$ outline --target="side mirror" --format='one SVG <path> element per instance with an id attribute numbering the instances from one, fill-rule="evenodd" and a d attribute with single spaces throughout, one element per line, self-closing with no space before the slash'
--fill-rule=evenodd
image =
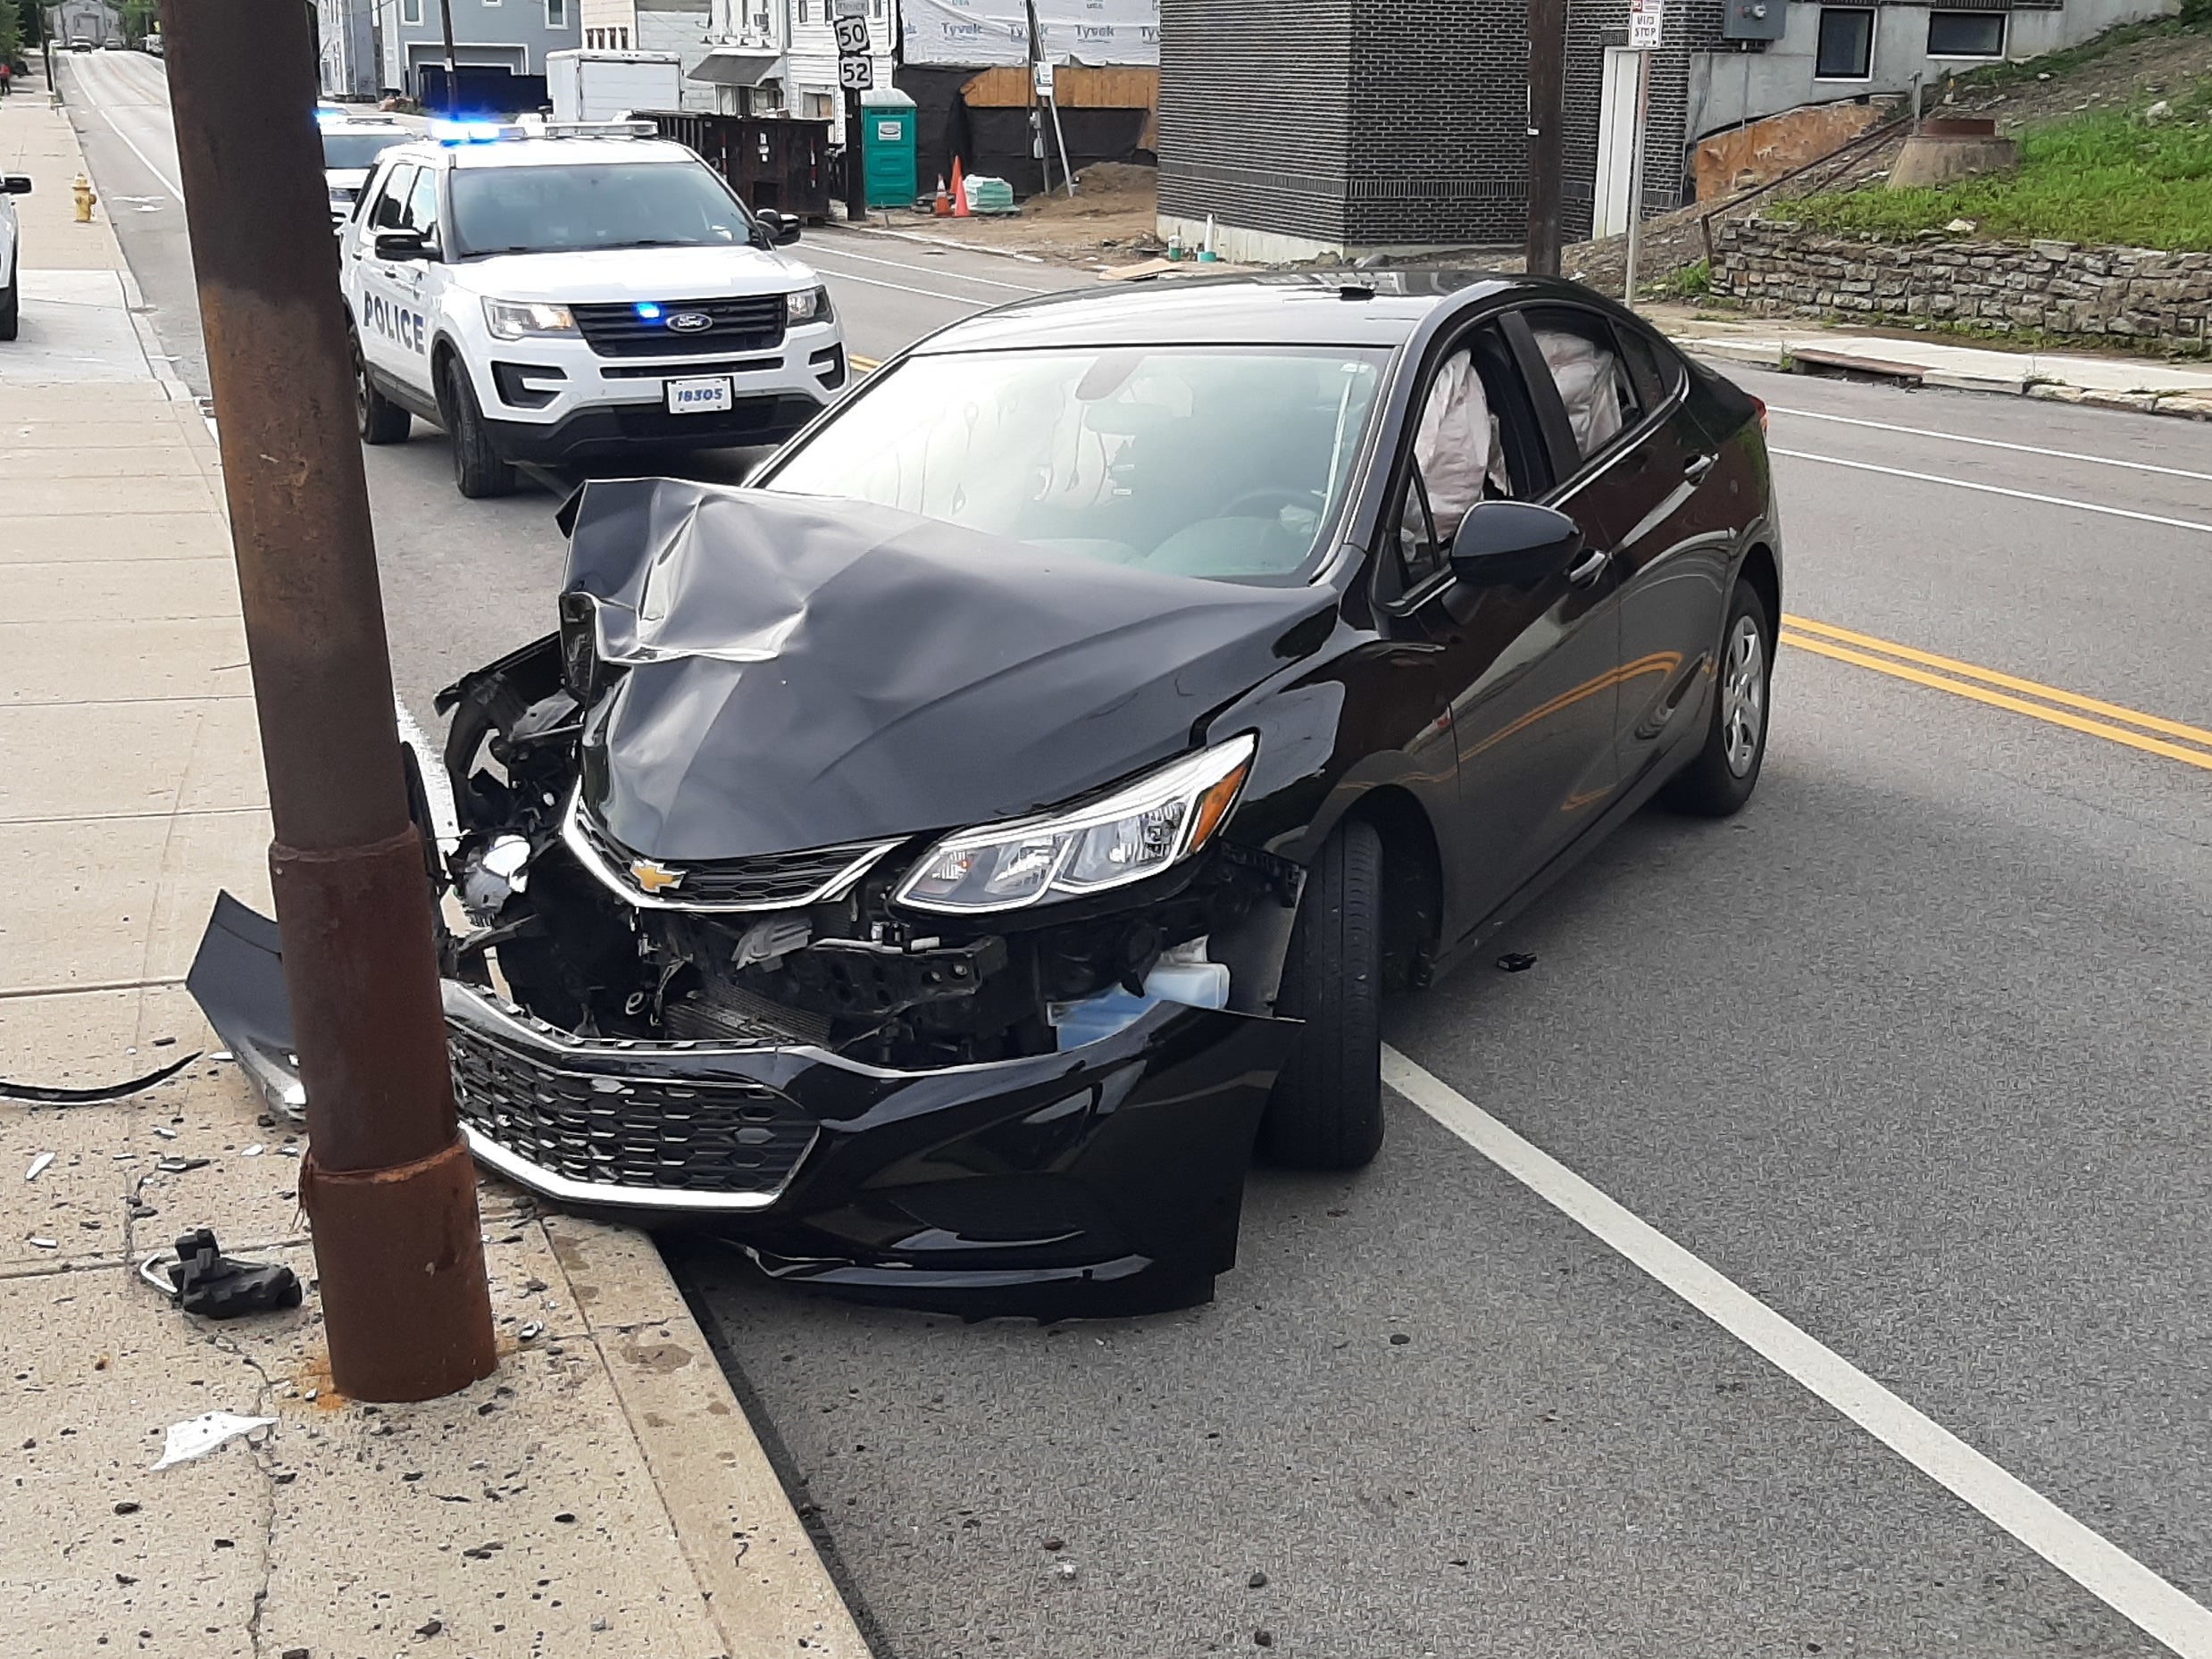
<path id="1" fill-rule="evenodd" d="M 29 195 L 33 188 L 31 178 L 24 175 L 5 175 L 4 179 L 0 179 L 0 189 L 10 195 Z"/>
<path id="2" fill-rule="evenodd" d="M 801 239 L 802 221 L 798 216 L 783 214 L 773 209 L 757 209 L 754 214 L 756 226 L 766 235 L 759 245 L 768 248 L 789 245 Z"/>
<path id="3" fill-rule="evenodd" d="M 375 257 L 383 260 L 399 262 L 425 260 L 433 257 L 433 251 L 420 232 L 410 230 L 384 230 L 375 234 L 372 246 Z"/>
<path id="4" fill-rule="evenodd" d="M 1454 575 L 1463 582 L 1490 586 L 1535 582 L 1564 571 L 1583 546 L 1582 531 L 1574 520 L 1557 510 L 1536 504 L 1506 500 L 1480 501 L 1467 513 L 1454 539 L 1449 556 Z"/>

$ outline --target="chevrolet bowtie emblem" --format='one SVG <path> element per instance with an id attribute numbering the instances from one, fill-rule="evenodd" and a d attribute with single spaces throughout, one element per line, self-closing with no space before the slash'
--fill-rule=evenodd
<path id="1" fill-rule="evenodd" d="M 632 862 L 629 868 L 632 879 L 642 890 L 649 895 L 678 887 L 684 880 L 685 872 L 679 870 L 671 870 L 647 860 L 640 859 Z"/>

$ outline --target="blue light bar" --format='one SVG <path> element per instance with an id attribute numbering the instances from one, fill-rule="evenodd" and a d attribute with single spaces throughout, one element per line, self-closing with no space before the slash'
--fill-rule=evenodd
<path id="1" fill-rule="evenodd" d="M 656 304 L 647 302 L 636 303 L 634 309 L 637 315 L 641 319 L 649 321 L 657 320 L 662 316 L 662 308 Z"/>
<path id="2" fill-rule="evenodd" d="M 430 124 L 431 137 L 441 143 L 471 143 L 497 141 L 503 136 L 504 129 L 500 123 L 488 121 L 437 120 Z"/>

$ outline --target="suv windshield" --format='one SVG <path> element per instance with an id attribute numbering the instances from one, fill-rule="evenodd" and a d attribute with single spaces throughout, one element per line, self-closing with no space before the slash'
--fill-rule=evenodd
<path id="1" fill-rule="evenodd" d="M 1388 353 L 1342 347 L 1210 347 L 1015 352 L 916 357 L 873 383 L 763 483 L 770 490 L 864 499 L 1056 551 L 1179 574 L 1229 579 L 1285 578 L 1303 568 L 1337 512 L 1383 376 Z"/>
<path id="2" fill-rule="evenodd" d="M 325 129 L 321 136 L 326 171 L 365 171 L 372 165 L 376 156 L 385 149 L 408 141 L 412 135 L 397 128 L 383 132 L 342 132 Z"/>
<path id="3" fill-rule="evenodd" d="M 552 166 L 455 168 L 451 176 L 454 243 L 457 254 L 549 253 L 647 246 L 744 246 L 749 243 L 750 225 L 740 206 L 717 177 L 700 162 L 591 163 Z"/>

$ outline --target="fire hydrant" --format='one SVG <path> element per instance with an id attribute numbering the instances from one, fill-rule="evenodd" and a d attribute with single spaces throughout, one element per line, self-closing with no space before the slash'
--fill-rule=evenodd
<path id="1" fill-rule="evenodd" d="M 75 179 L 72 187 L 75 203 L 75 221 L 79 223 L 91 223 L 93 219 L 92 210 L 98 199 L 85 175 L 80 172 Z"/>

